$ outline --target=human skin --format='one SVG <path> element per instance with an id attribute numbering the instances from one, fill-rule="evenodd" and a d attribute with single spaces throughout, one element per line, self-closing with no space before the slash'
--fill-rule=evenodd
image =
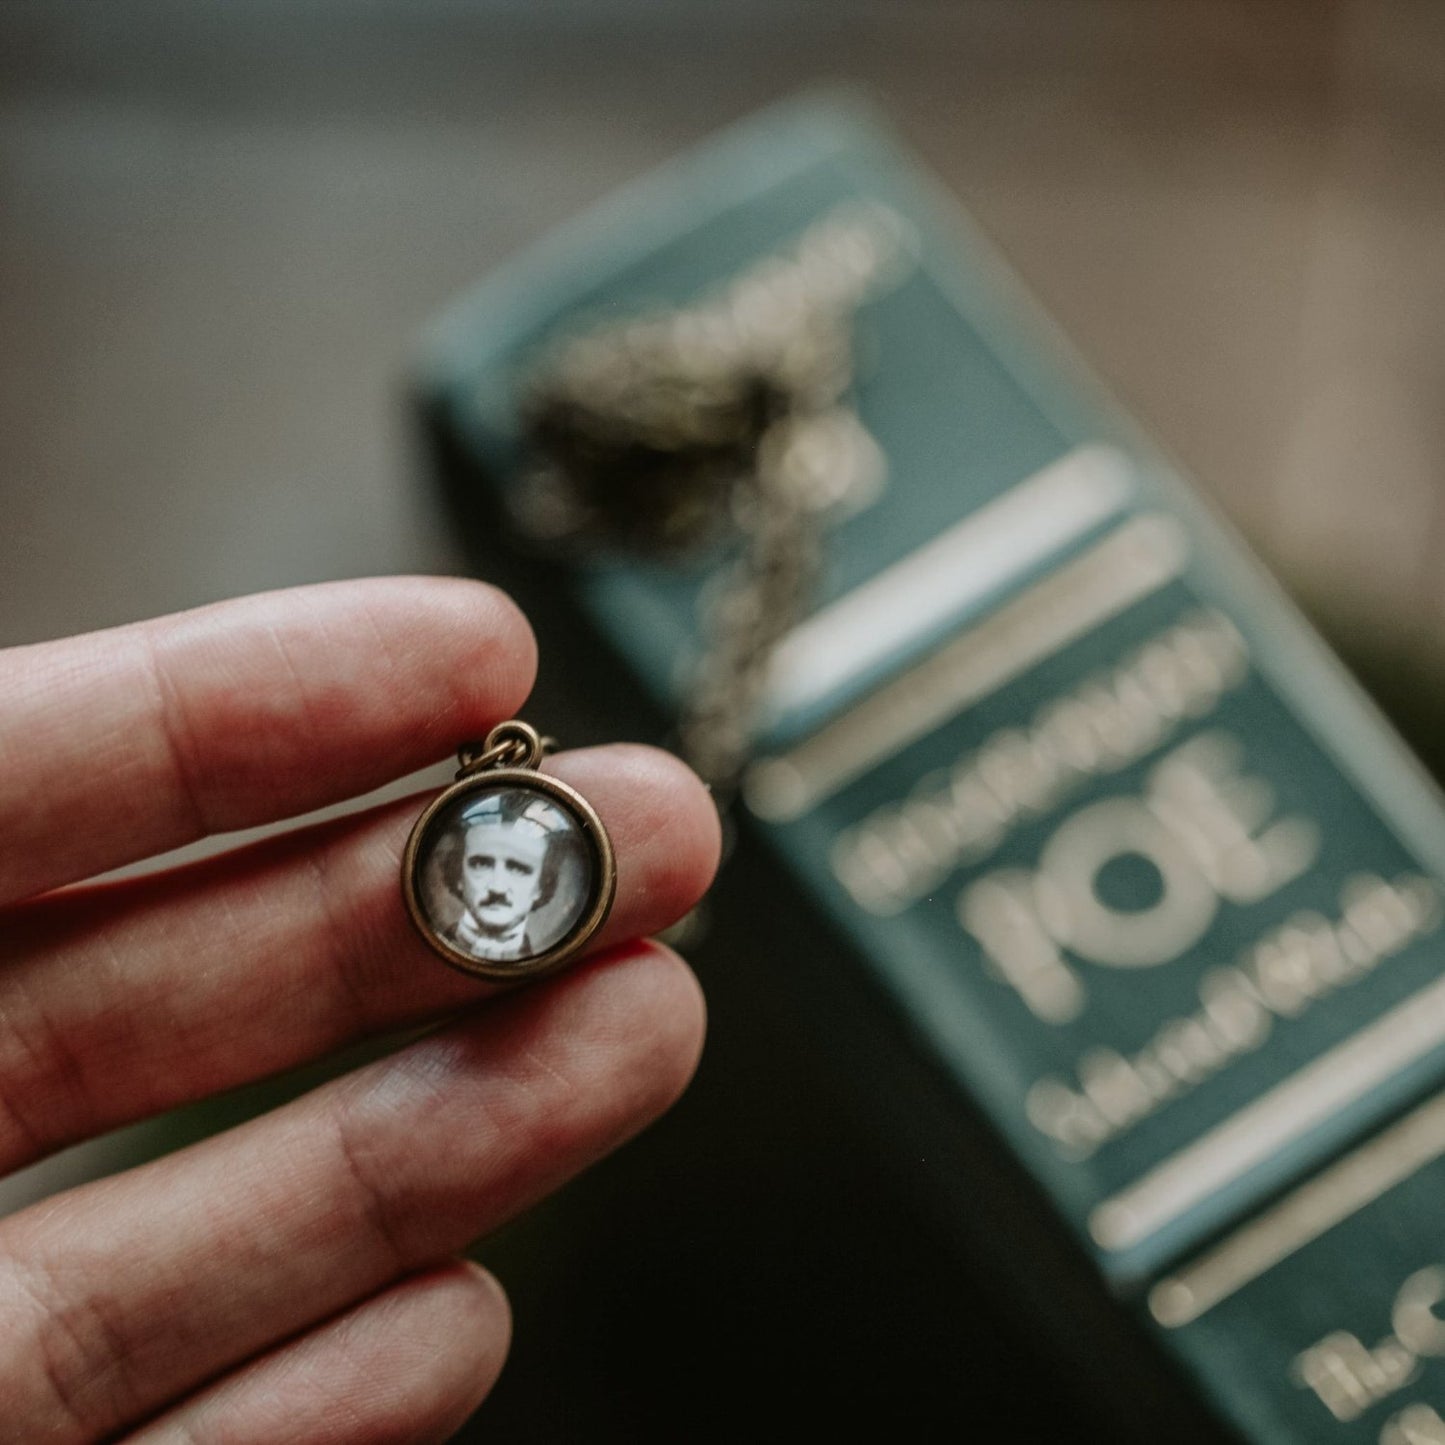
<path id="1" fill-rule="evenodd" d="M 400 894 L 398 861 L 420 797 L 289 831 L 190 865 L 100 884 L 84 880 L 203 836 L 245 828 L 345 799 L 436 760 L 523 708 L 536 665 L 532 634 L 515 606 L 490 587 L 461 580 L 383 579 L 273 593 L 95 635 L 0 652 L 0 1118 L 0 1173 L 116 1126 L 296 1065 L 363 1037 L 436 1024 L 415 1041 L 260 1118 L 153 1163 L 69 1191 L 0 1222 L 0 1440 L 61 1445 L 105 1439 L 214 1445 L 445 1440 L 477 1405 L 501 1370 L 510 1329 L 498 1284 L 456 1253 L 642 1128 L 686 1086 L 700 1049 L 704 1013 L 693 977 L 671 952 L 642 938 L 685 912 L 710 882 L 719 850 L 715 811 L 704 789 L 680 763 L 654 750 L 620 745 L 556 756 L 546 766 L 592 800 L 612 836 L 619 864 L 617 902 L 589 957 L 550 981 L 508 993 L 445 968 L 412 931 Z"/>

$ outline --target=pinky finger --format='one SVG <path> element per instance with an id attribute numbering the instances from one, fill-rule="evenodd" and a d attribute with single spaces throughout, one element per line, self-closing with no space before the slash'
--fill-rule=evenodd
<path id="1" fill-rule="evenodd" d="M 504 1364 L 510 1337 L 510 1311 L 499 1284 L 478 1266 L 457 1262 L 408 1279 L 224 1377 L 125 1438 L 125 1445 L 273 1445 L 281 1439 L 299 1445 L 422 1445 L 449 1440 L 490 1390 Z"/>

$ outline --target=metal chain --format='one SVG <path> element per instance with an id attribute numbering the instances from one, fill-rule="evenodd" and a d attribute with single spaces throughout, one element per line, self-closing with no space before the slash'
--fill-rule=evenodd
<path id="1" fill-rule="evenodd" d="M 790 255 L 771 258 L 738 278 L 715 301 L 588 331 L 556 346 L 523 399 L 523 423 L 537 462 L 518 497 L 518 521 L 535 539 L 585 552 L 610 545 L 672 556 L 740 532 L 744 545 L 703 616 L 704 651 L 691 680 L 678 735 L 682 755 L 726 802 L 747 760 L 775 648 L 804 614 L 817 584 L 824 519 L 842 491 L 838 438 L 865 435 L 845 402 L 853 374 L 851 313 L 889 270 L 901 250 L 899 222 L 893 212 L 869 208 L 830 215 L 803 233 Z"/>
<path id="2" fill-rule="evenodd" d="M 744 552 L 706 618 L 708 639 L 705 652 L 695 671 L 678 735 L 681 753 L 702 778 L 726 796 L 731 793 L 749 756 L 756 717 L 769 679 L 772 658 L 777 645 L 801 617 L 815 591 L 821 547 L 821 515 L 793 483 L 791 461 L 798 453 L 797 435 L 807 422 L 791 416 L 774 424 L 759 445 Z"/>

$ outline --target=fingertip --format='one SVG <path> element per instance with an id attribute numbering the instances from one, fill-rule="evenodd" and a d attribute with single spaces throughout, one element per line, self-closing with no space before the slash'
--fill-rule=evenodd
<path id="1" fill-rule="evenodd" d="M 649 964 L 665 982 L 662 988 L 662 1006 L 668 1018 L 669 1049 L 668 1056 L 669 1071 L 664 1080 L 664 1110 L 672 1106 L 690 1084 L 700 1062 L 705 1042 L 707 1023 L 706 998 L 696 974 L 680 955 L 656 940 L 643 940 L 641 946 L 649 958 Z"/>
<path id="2" fill-rule="evenodd" d="M 515 678 L 516 692 L 511 712 L 523 706 L 535 683 L 539 661 L 539 650 L 535 632 L 529 619 L 518 603 L 507 593 L 492 584 L 473 580 L 470 585 L 481 592 L 489 620 L 511 676 Z"/>
<path id="3" fill-rule="evenodd" d="M 513 1316 L 509 1299 L 502 1285 L 490 1271 L 475 1261 L 463 1259 L 454 1262 L 452 1272 L 471 1312 L 470 1328 L 483 1347 L 477 1365 L 479 1398 L 489 1392 L 502 1370 L 510 1350 L 513 1328 Z"/>
<path id="4" fill-rule="evenodd" d="M 661 749 L 640 744 L 620 743 L 568 753 L 554 760 L 554 772 L 589 797 L 602 815 L 618 853 L 620 901 L 627 912 L 628 932 L 651 933 L 671 924 L 703 896 L 716 874 L 721 852 L 721 824 L 712 795 L 693 771 L 677 757 Z"/>
<path id="5" fill-rule="evenodd" d="M 389 1310 L 388 1331 L 402 1349 L 398 1334 L 404 1332 L 407 1343 L 424 1353 L 430 1373 L 429 1406 L 423 1415 L 431 1429 L 418 1438 L 448 1439 L 491 1393 L 508 1359 L 512 1335 L 512 1314 L 509 1300 L 496 1277 L 478 1263 L 457 1257 L 401 1282 L 377 1302 Z M 402 1414 L 414 1420 L 418 1414 L 415 1400 Z M 366 1319 L 365 1306 L 356 1318 Z"/>
<path id="6" fill-rule="evenodd" d="M 682 759 L 663 749 L 640 744 L 617 744 L 614 749 L 625 767 L 633 769 L 643 783 L 650 784 L 658 796 L 670 799 L 671 807 L 653 815 L 653 821 L 662 826 L 669 852 L 674 857 L 677 874 L 674 882 L 680 894 L 690 895 L 695 903 L 713 882 L 720 860 L 722 838 L 720 816 L 711 791 Z"/>
<path id="7" fill-rule="evenodd" d="M 511 1314 L 505 1295 L 491 1273 L 467 1260 L 453 1259 L 404 1278 L 224 1374 L 125 1439 L 137 1445 L 184 1445 L 223 1440 L 239 1445 L 265 1445 L 278 1440 L 303 1440 L 320 1445 L 349 1445 L 360 1440 L 406 1440 L 421 1445 L 450 1440 L 491 1391 L 505 1363 L 511 1336 Z"/>
<path id="8" fill-rule="evenodd" d="M 520 711 L 535 684 L 539 653 L 535 634 L 527 616 L 509 594 L 489 582 L 473 578 L 412 576 L 370 582 L 371 594 L 388 604 L 382 626 L 400 631 L 404 646 L 413 646 L 427 653 L 442 648 L 445 664 L 455 681 L 452 700 L 453 718 L 448 724 L 459 743 L 498 719 Z"/>
<path id="9" fill-rule="evenodd" d="M 671 1107 L 688 1086 L 700 1061 L 706 1033 L 706 1002 L 698 979 L 686 962 L 670 948 L 652 939 L 637 939 L 602 952 L 577 971 L 600 982 L 613 1023 L 603 1034 L 609 1048 L 623 1048 L 632 1059 L 628 1071 L 639 1094 L 630 1105 L 640 1124 L 651 1121 Z"/>
<path id="10" fill-rule="evenodd" d="M 503 1331 L 509 1338 L 512 1324 L 510 1302 L 504 1288 L 494 1274 L 479 1262 L 465 1258 L 458 1258 L 438 1267 L 428 1278 L 430 1283 L 440 1288 L 454 1287 L 475 1313 L 479 1324 L 503 1326 Z"/>

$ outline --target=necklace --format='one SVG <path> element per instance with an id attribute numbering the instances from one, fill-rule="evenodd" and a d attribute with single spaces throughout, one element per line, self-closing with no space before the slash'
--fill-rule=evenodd
<path id="1" fill-rule="evenodd" d="M 882 484 L 883 457 L 848 401 L 854 370 L 851 325 L 855 309 L 897 277 L 906 254 L 904 224 L 894 211 L 872 205 L 841 207 L 806 229 L 788 251 L 763 260 L 697 305 L 647 315 L 567 337 L 545 357 L 521 404 L 522 421 L 535 461 L 513 504 L 519 524 L 532 539 L 566 551 L 618 547 L 651 555 L 681 556 L 733 534 L 741 543 L 704 610 L 702 655 L 692 671 L 678 728 L 678 751 L 727 806 L 749 756 L 778 644 L 803 615 L 816 592 L 825 526 L 832 517 L 864 505 Z"/>

